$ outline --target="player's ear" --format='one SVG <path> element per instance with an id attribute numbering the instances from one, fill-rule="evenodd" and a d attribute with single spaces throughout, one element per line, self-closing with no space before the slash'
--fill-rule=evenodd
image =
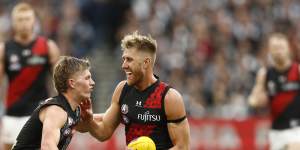
<path id="1" fill-rule="evenodd" d="M 75 88 L 75 80 L 73 79 L 68 79 L 68 86 L 71 88 Z"/>
<path id="2" fill-rule="evenodd" d="M 146 57 L 143 64 L 143 68 L 145 69 L 151 66 L 151 58 L 147 57 Z"/>

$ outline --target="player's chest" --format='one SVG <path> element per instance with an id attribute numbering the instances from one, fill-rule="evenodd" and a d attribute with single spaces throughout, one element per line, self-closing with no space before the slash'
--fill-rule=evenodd
<path id="1" fill-rule="evenodd" d="M 124 97 L 123 102 L 120 106 L 121 118 L 123 123 L 126 124 L 133 123 L 131 122 L 138 123 L 160 123 L 162 120 L 164 116 L 163 115 L 163 111 L 161 103 L 161 98 L 157 99 L 155 99 L 151 98 L 151 94 L 143 94 L 145 95 L 139 94 L 131 94 Z"/>
<path id="2" fill-rule="evenodd" d="M 47 65 L 48 57 L 46 54 L 40 54 L 34 53 L 31 49 L 27 48 L 22 48 L 24 49 L 19 48 L 19 49 L 12 50 L 8 50 L 8 52 L 6 56 L 6 64 L 8 71 L 15 72 L 20 71 L 22 68 L 27 67 L 34 66 Z"/>
<path id="3" fill-rule="evenodd" d="M 294 91 L 300 90 L 300 84 L 299 80 L 290 79 L 287 75 L 275 75 L 277 76 L 273 76 L 267 80 L 267 88 L 269 92 L 269 94 L 273 96 L 281 92 L 285 92 Z"/>

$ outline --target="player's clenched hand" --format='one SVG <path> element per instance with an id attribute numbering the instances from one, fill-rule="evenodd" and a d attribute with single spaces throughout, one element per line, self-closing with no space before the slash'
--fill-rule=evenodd
<path id="1" fill-rule="evenodd" d="M 84 101 L 80 103 L 81 115 L 80 113 L 82 121 L 92 121 L 93 119 L 93 115 L 92 106 L 91 99 L 88 99 L 84 100 Z"/>

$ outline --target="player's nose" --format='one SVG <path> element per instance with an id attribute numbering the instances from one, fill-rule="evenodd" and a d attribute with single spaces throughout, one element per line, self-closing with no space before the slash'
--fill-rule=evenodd
<path id="1" fill-rule="evenodd" d="M 127 69 L 128 68 L 128 64 L 124 61 L 122 64 L 122 69 Z"/>

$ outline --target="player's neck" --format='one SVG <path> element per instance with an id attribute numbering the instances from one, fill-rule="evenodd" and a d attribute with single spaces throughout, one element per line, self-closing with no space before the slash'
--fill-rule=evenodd
<path id="1" fill-rule="evenodd" d="M 34 35 L 32 34 L 27 35 L 29 36 L 23 36 L 19 34 L 17 34 L 14 36 L 14 40 L 19 43 L 23 45 L 27 45 L 31 42 L 33 41 L 34 37 Z"/>
<path id="2" fill-rule="evenodd" d="M 139 84 L 135 85 L 135 88 L 139 90 L 139 91 L 143 91 L 144 90 L 150 86 L 157 81 L 157 77 L 156 79 L 155 76 L 154 77 L 153 72 L 150 76 L 150 74 L 143 79 Z"/>
<path id="3" fill-rule="evenodd" d="M 62 93 L 62 95 L 64 95 L 70 105 L 72 110 L 75 111 L 75 110 L 79 105 L 79 104 L 75 102 L 77 102 L 76 97 L 75 97 L 72 95 L 68 93 Z"/>

